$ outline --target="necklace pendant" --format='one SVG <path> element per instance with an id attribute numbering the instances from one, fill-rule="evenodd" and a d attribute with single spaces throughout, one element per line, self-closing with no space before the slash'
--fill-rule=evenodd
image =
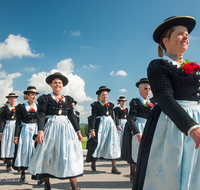
<path id="1" fill-rule="evenodd" d="M 10 118 L 13 119 L 14 119 L 14 115 Z"/>
<path id="2" fill-rule="evenodd" d="M 62 113 L 62 109 L 61 109 L 58 111 L 58 115 L 61 115 Z"/>
<path id="3" fill-rule="evenodd" d="M 128 115 L 125 115 L 125 119 L 127 116 Z"/>
<path id="4" fill-rule="evenodd" d="M 107 112 L 106 110 L 106 116 L 110 115 L 109 114 L 108 110 Z"/>

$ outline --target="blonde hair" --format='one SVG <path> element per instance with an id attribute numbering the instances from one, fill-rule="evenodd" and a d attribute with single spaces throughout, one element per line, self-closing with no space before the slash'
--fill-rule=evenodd
<path id="1" fill-rule="evenodd" d="M 97 96 L 97 101 L 100 101 L 101 100 L 98 94 Z"/>
<path id="2" fill-rule="evenodd" d="M 163 57 L 164 56 L 164 52 L 166 52 L 166 48 L 163 42 L 163 38 L 167 38 L 170 39 L 171 35 L 175 30 L 174 27 L 170 27 L 172 28 L 169 28 L 164 32 L 161 34 L 160 39 L 160 43 L 158 45 L 158 55 L 159 57 Z"/>
<path id="3" fill-rule="evenodd" d="M 25 100 L 29 99 L 27 97 L 27 94 L 24 94 L 23 99 Z"/>

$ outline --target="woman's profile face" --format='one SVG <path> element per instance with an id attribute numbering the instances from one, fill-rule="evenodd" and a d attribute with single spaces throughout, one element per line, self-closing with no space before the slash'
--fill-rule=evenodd
<path id="1" fill-rule="evenodd" d="M 108 98 L 108 92 L 106 91 L 102 91 L 100 95 L 99 94 L 100 99 L 102 102 L 106 102 L 106 101 Z"/>
<path id="2" fill-rule="evenodd" d="M 60 78 L 55 78 L 55 80 L 54 78 L 50 84 L 51 87 L 54 93 L 60 93 L 63 87 L 63 84 L 62 80 L 58 79 Z"/>
<path id="3" fill-rule="evenodd" d="M 163 42 L 166 48 L 166 51 L 169 53 L 177 55 L 183 55 L 183 53 L 187 50 L 189 43 L 188 34 L 189 36 L 188 31 L 186 27 L 181 25 L 177 25 L 179 26 L 173 26 L 174 30 L 171 35 L 170 38 L 165 37 L 163 38 Z"/>
<path id="4" fill-rule="evenodd" d="M 33 92 L 30 93 L 26 95 L 29 103 L 34 103 L 36 99 L 37 94 L 35 93 L 31 93 Z"/>

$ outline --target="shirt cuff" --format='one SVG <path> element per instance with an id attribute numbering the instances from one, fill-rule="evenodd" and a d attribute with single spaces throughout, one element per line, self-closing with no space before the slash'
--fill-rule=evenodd
<path id="1" fill-rule="evenodd" d="M 79 131 L 75 132 L 77 133 L 81 131 L 80 129 Z"/>
<path id="2" fill-rule="evenodd" d="M 191 127 L 188 131 L 188 137 L 190 137 L 190 133 L 191 133 L 193 129 L 200 128 L 200 125 L 195 125 Z"/>

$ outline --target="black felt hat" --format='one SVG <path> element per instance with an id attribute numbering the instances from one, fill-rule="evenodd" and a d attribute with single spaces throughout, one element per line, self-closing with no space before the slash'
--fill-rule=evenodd
<path id="1" fill-rule="evenodd" d="M 101 86 L 100 85 L 99 90 L 96 91 L 97 96 L 98 95 L 103 91 L 105 91 L 110 92 L 111 90 L 112 89 L 105 87 L 107 86 Z"/>
<path id="2" fill-rule="evenodd" d="M 30 92 L 38 94 L 40 93 L 37 91 L 35 86 L 30 86 L 26 88 L 28 89 L 23 92 L 25 94 L 32 93 Z"/>
<path id="3" fill-rule="evenodd" d="M 7 98 L 16 97 L 17 99 L 18 96 L 14 93 L 9 93 L 9 95 L 5 97 Z"/>
<path id="4" fill-rule="evenodd" d="M 76 106 L 77 103 L 78 102 L 74 100 L 72 103 L 74 103 Z"/>
<path id="5" fill-rule="evenodd" d="M 127 101 L 125 97 L 126 96 L 120 96 L 118 100 L 116 101 Z"/>
<path id="6" fill-rule="evenodd" d="M 49 75 L 46 79 L 46 83 L 49 84 L 51 83 L 53 79 L 58 78 L 61 80 L 62 80 L 63 84 L 63 86 L 66 86 L 68 83 L 68 78 L 61 74 L 62 73 L 57 72 L 56 73 Z"/>
<path id="7" fill-rule="evenodd" d="M 136 83 L 136 87 L 140 88 L 139 87 L 139 85 L 143 83 L 148 83 L 149 85 L 149 81 L 148 78 L 142 78 Z"/>
<path id="8" fill-rule="evenodd" d="M 189 34 L 194 28 L 196 24 L 196 21 L 194 17 L 188 16 L 173 16 L 168 18 L 155 29 L 153 33 L 153 38 L 155 42 L 160 43 L 160 38 L 162 33 L 166 31 L 168 29 L 172 27 L 177 25 L 181 25 L 187 27 L 188 31 Z"/>

